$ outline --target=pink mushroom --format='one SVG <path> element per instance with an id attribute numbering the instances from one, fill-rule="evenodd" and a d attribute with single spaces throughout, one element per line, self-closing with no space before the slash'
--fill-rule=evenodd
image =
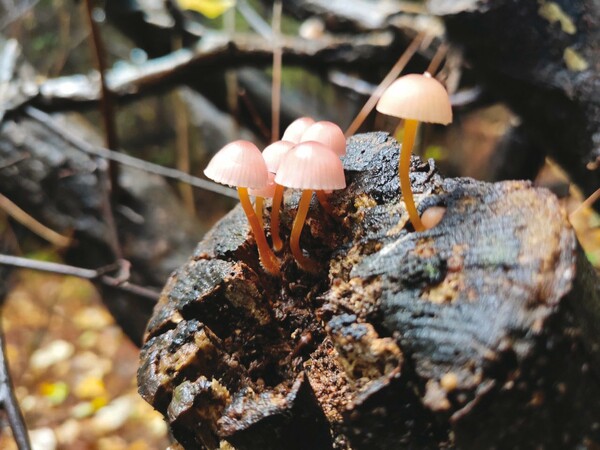
<path id="1" fill-rule="evenodd" d="M 275 142 L 264 149 L 262 154 L 267 166 L 267 171 L 276 174 L 282 160 L 287 153 L 295 144 L 288 141 L 281 140 Z M 273 198 L 271 214 L 271 234 L 274 251 L 280 251 L 283 247 L 283 243 L 280 237 L 279 225 L 280 221 L 279 219 L 284 187 L 276 183 Z"/>
<path id="2" fill-rule="evenodd" d="M 346 151 L 346 139 L 343 132 L 339 126 L 332 122 L 326 121 L 318 121 L 313 124 L 302 134 L 300 142 L 311 141 L 319 142 L 325 145 L 334 151 L 339 156 L 345 155 Z"/>
<path id="3" fill-rule="evenodd" d="M 399 78 L 390 85 L 380 98 L 376 108 L 381 113 L 404 119 L 404 134 L 399 163 L 399 176 L 402 193 L 410 221 L 416 231 L 424 231 L 425 227 L 421 221 L 415 204 L 409 176 L 411 155 L 415 140 L 419 122 L 436 123 L 447 125 L 452 122 L 452 111 L 448 93 L 442 84 L 426 72 L 422 75 L 418 74 L 410 74 Z"/>
<path id="4" fill-rule="evenodd" d="M 309 141 L 298 144 L 289 151 L 281 163 L 274 181 L 283 186 L 291 188 L 303 189 L 296 216 L 293 223 L 290 239 L 290 247 L 293 255 L 299 267 L 306 271 L 316 272 L 318 268 L 316 263 L 303 255 L 299 242 L 300 237 L 310 204 L 313 190 L 334 190 L 346 188 L 345 176 L 342 164 L 337 154 L 326 146 L 317 142 Z"/>
<path id="5" fill-rule="evenodd" d="M 316 122 L 310 117 L 302 117 L 292 122 L 286 129 L 282 137 L 282 140 L 292 142 L 295 144 L 299 143 L 302 135 L 308 127 L 309 127 Z"/>
<path id="6" fill-rule="evenodd" d="M 259 149 L 251 142 L 239 140 L 228 144 L 215 154 L 204 171 L 206 176 L 216 182 L 237 187 L 238 194 L 244 211 L 247 217 L 256 241 L 260 260 L 266 271 L 273 275 L 279 274 L 279 262 L 269 247 L 262 227 L 252 207 L 248 193 L 248 188 L 259 189 L 266 187 L 268 180 L 268 173 L 266 164 Z"/>
<path id="7" fill-rule="evenodd" d="M 330 148 L 339 156 L 345 155 L 346 151 L 346 139 L 343 132 L 339 126 L 332 122 L 326 121 L 318 121 L 306 129 L 301 138 L 301 142 L 308 141 L 314 141 L 319 142 Z M 333 216 L 333 211 L 328 201 L 327 196 L 332 191 L 318 190 L 316 192 L 319 202 L 323 208 L 329 215 Z"/>
<path id="8" fill-rule="evenodd" d="M 265 198 L 273 198 L 275 191 L 276 186 L 274 180 L 274 174 L 269 172 L 268 175 L 268 181 L 264 188 L 256 189 L 249 189 L 248 194 L 255 197 L 255 212 L 259 221 L 260 225 L 264 228 L 263 217 L 263 207 Z"/>

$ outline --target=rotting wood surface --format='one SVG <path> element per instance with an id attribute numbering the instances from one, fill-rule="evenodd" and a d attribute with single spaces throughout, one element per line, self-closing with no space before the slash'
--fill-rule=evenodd
<path id="1" fill-rule="evenodd" d="M 179 443 L 186 448 L 218 448 L 225 440 L 236 449 L 569 448 L 600 442 L 599 338 L 597 279 L 577 248 L 574 234 L 553 194 L 524 182 L 483 183 L 468 179 L 442 179 L 431 162 L 412 161 L 412 181 L 420 211 L 435 204 L 448 207 L 441 224 L 423 233 L 411 232 L 398 192 L 397 170 L 398 145 L 383 132 L 352 136 L 344 162 L 348 188 L 331 196 L 335 217 L 326 217 L 315 200 L 300 242 L 323 267 L 317 276 L 300 272 L 285 248 L 281 279 L 269 277 L 260 269 L 254 244 L 239 206 L 219 222 L 198 246 L 192 258 L 171 277 L 149 323 L 138 376 L 140 394 L 166 416 Z M 287 191 L 282 228 L 287 238 L 299 195 Z"/>

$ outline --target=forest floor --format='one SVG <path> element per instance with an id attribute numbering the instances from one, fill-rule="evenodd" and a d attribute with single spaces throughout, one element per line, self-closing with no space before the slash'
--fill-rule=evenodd
<path id="1" fill-rule="evenodd" d="M 126 337 L 103 306 L 97 292 L 89 282 L 73 278 L 21 271 L 4 305 L 3 318 L 7 341 L 7 352 L 18 398 L 36 450 L 66 449 L 71 450 L 137 450 L 164 449 L 168 446 L 167 429 L 162 417 L 138 396 L 135 378 L 139 351 Z M 0 436 L 0 448 L 6 450 L 16 449 L 9 427 L 3 427 Z"/>

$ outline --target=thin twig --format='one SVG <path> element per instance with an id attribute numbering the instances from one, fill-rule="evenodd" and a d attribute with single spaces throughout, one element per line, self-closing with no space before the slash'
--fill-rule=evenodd
<path id="1" fill-rule="evenodd" d="M 100 108 L 105 130 L 105 146 L 110 149 L 114 150 L 118 148 L 118 141 L 117 137 L 115 117 L 112 99 L 112 94 L 108 87 L 106 76 L 106 70 L 107 70 L 105 58 L 106 53 L 97 23 L 93 19 L 93 8 L 92 0 L 85 0 L 86 11 L 86 15 L 91 34 L 92 44 L 98 72 L 100 77 L 101 96 L 100 101 Z M 116 177 L 111 174 L 111 180 L 116 187 Z M 111 166 L 111 173 L 113 169 Z"/>
<path id="2" fill-rule="evenodd" d="M 13 385 L 10 374 L 9 365 L 6 355 L 6 348 L 2 323 L 1 313 L 0 315 L 0 401 L 6 413 L 12 432 L 14 440 L 19 450 L 31 450 L 31 445 L 28 434 L 26 425 L 14 392 Z"/>
<path id="3" fill-rule="evenodd" d="M 444 43 L 439 46 L 430 63 L 426 70 L 430 75 L 434 76 L 445 57 L 447 53 L 448 49 L 448 45 Z"/>
<path id="4" fill-rule="evenodd" d="M 352 136 L 357 131 L 373 109 L 376 106 L 377 102 L 385 90 L 399 75 L 419 48 L 420 43 L 425 38 L 425 33 L 423 32 L 417 35 L 403 53 L 398 60 L 367 101 L 356 117 L 345 132 L 346 137 Z"/>
<path id="5" fill-rule="evenodd" d="M 107 85 L 106 74 L 105 49 L 100 34 L 99 28 L 93 18 L 93 7 L 92 0 L 85 0 L 86 14 L 92 38 L 92 45 L 100 78 L 101 93 L 100 98 L 100 108 L 105 130 L 105 144 L 108 149 L 118 149 L 118 144 L 114 111 L 112 101 L 112 95 Z M 118 187 L 118 167 L 113 160 L 109 160 L 107 169 L 104 164 L 98 164 L 99 170 L 99 178 L 102 195 L 102 212 L 107 225 L 109 242 L 114 255 L 118 259 L 123 259 L 123 252 L 120 244 L 112 207 L 113 194 Z"/>
<path id="6" fill-rule="evenodd" d="M 83 152 L 103 158 L 111 160 L 121 164 L 178 181 L 184 182 L 201 189 L 207 190 L 222 195 L 236 199 L 238 198 L 236 192 L 232 189 L 207 180 L 190 175 L 175 169 L 169 168 L 142 160 L 128 155 L 93 145 L 79 137 L 67 131 L 62 127 L 49 115 L 38 109 L 29 106 L 24 109 L 26 115 L 35 120 L 60 137 Z"/>
<path id="7" fill-rule="evenodd" d="M 19 163 L 20 162 L 30 158 L 32 156 L 27 152 L 25 152 L 21 154 L 18 154 L 0 163 L 0 170 L 7 168 Z"/>
<path id="8" fill-rule="evenodd" d="M 269 42 L 273 38 L 273 33 L 268 23 L 248 4 L 246 0 L 238 0 L 236 4 L 236 8 L 241 14 L 252 29 Z"/>
<path id="9" fill-rule="evenodd" d="M 267 126 L 261 117 L 258 111 L 252 102 L 244 88 L 239 93 L 240 97 L 242 101 L 246 106 L 254 123 L 257 127 L 264 138 L 264 139 L 268 140 L 271 134 Z"/>
<path id="10" fill-rule="evenodd" d="M 271 142 L 279 141 L 280 129 L 281 76 L 282 64 L 282 50 L 280 41 L 281 33 L 281 27 L 282 5 L 281 0 L 276 0 L 273 4 L 272 29 L 273 37 L 273 58 L 272 91 L 272 95 Z"/>
<path id="11" fill-rule="evenodd" d="M 31 231 L 54 245 L 58 247 L 67 247 L 71 244 L 71 239 L 58 233 L 39 222 L 5 196 L 0 193 L 0 209 L 4 210 L 10 216 Z"/>
<path id="12" fill-rule="evenodd" d="M 138 296 L 157 301 L 160 294 L 155 290 L 127 282 L 123 282 L 121 279 L 103 274 L 103 270 L 96 270 L 81 268 L 73 266 L 50 262 L 36 260 L 9 255 L 0 254 L 0 264 L 9 266 L 22 268 L 57 274 L 72 276 L 93 281 L 98 281 L 107 286 L 138 295 Z"/>
<path id="13" fill-rule="evenodd" d="M 225 71 L 226 98 L 229 111 L 232 117 L 236 132 L 235 135 L 239 135 L 240 121 L 239 111 L 238 92 L 239 86 L 237 74 L 235 69 L 229 69 Z M 223 19 L 225 31 L 229 36 L 233 36 L 235 34 L 236 26 L 236 8 L 232 8 L 225 12 Z"/>
<path id="14" fill-rule="evenodd" d="M 573 220 L 572 219 L 575 215 L 581 211 L 586 208 L 591 208 L 596 201 L 600 198 L 600 189 L 598 189 L 588 197 L 569 214 L 569 220 Z"/>
<path id="15" fill-rule="evenodd" d="M 189 124 L 188 115 L 186 109 L 186 105 L 181 97 L 180 93 L 177 89 L 172 91 L 171 95 L 174 111 L 175 133 L 176 159 L 176 165 L 177 169 L 185 173 L 190 173 L 190 155 Z M 196 211 L 193 190 L 191 186 L 185 183 L 179 183 L 179 189 L 186 210 L 193 216 Z M 183 48 L 183 39 L 182 16 L 178 15 L 172 40 L 172 47 L 177 50 Z"/>

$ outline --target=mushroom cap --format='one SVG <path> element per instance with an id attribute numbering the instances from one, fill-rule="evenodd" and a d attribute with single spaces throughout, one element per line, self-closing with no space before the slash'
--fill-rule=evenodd
<path id="1" fill-rule="evenodd" d="M 276 173 L 282 160 L 285 155 L 295 144 L 295 143 L 283 140 L 273 142 L 263 150 L 262 154 L 267 166 L 268 171 L 272 173 Z"/>
<path id="2" fill-rule="evenodd" d="M 337 124 L 327 121 L 319 121 L 308 127 L 301 137 L 301 142 L 308 141 L 314 141 L 322 143 L 330 148 L 339 156 L 345 155 L 346 151 L 346 139 L 342 130 Z"/>
<path id="3" fill-rule="evenodd" d="M 448 94 L 443 85 L 429 74 L 410 74 L 399 78 L 390 85 L 382 95 L 376 107 L 378 112 L 400 118 L 416 120 L 422 122 L 448 124 L 452 122 L 452 111 Z"/>
<path id="4" fill-rule="evenodd" d="M 282 140 L 292 142 L 295 144 L 299 143 L 302 135 L 306 130 L 310 126 L 315 123 L 314 119 L 307 117 L 302 117 L 293 121 L 286 129 L 282 137 Z"/>
<path id="5" fill-rule="evenodd" d="M 275 177 L 275 182 L 289 188 L 321 190 L 331 190 L 342 189 L 346 187 L 344 170 L 341 161 L 336 153 L 328 147 L 321 143 L 312 141 L 307 141 L 296 145 L 285 156 Z"/>
<path id="6" fill-rule="evenodd" d="M 276 185 L 274 180 L 275 174 L 273 173 L 268 173 L 268 181 L 264 188 L 256 189 L 249 189 L 248 192 L 250 195 L 259 197 L 268 198 L 273 198 L 275 191 Z"/>
<path id="7" fill-rule="evenodd" d="M 266 164 L 259 149 L 252 143 L 248 141 L 238 140 L 228 144 L 215 154 L 205 169 L 204 174 L 210 179 L 218 183 L 232 186 L 256 189 L 262 188 L 267 184 L 268 178 L 268 173 Z"/>

